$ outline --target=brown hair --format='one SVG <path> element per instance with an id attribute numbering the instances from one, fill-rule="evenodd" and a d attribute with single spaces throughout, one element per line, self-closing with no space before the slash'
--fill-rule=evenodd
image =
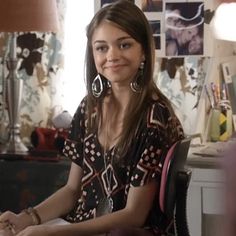
<path id="1" fill-rule="evenodd" d="M 85 67 L 86 71 L 86 80 L 88 95 L 87 99 L 88 103 L 87 116 L 88 114 L 88 126 L 89 132 L 95 131 L 98 127 L 99 122 L 102 118 L 102 105 L 103 97 L 98 98 L 94 98 L 92 94 L 91 85 L 97 73 L 93 56 L 91 43 L 94 30 L 98 27 L 101 22 L 105 20 L 113 23 L 126 32 L 138 42 L 141 44 L 145 57 L 145 65 L 143 73 L 142 89 L 142 93 L 134 93 L 129 103 L 123 123 L 123 130 L 119 138 L 119 142 L 116 146 L 116 150 L 118 150 L 118 156 L 123 157 L 127 151 L 136 133 L 140 123 L 147 112 L 148 105 L 154 96 L 169 104 L 168 100 L 160 91 L 157 87 L 153 79 L 153 74 L 155 54 L 154 42 L 151 28 L 147 19 L 143 12 L 132 2 L 125 0 L 119 0 L 102 8 L 97 12 L 90 23 L 87 28 L 87 42 Z M 92 115 L 96 106 L 97 112 L 96 121 L 92 121 Z"/>

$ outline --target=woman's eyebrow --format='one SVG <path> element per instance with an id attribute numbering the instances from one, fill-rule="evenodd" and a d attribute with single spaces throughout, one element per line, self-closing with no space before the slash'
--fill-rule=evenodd
<path id="1" fill-rule="evenodd" d="M 119 41 L 120 41 L 128 39 L 134 39 L 130 36 L 123 36 L 125 37 L 121 37 L 116 40 Z"/>
<path id="2" fill-rule="evenodd" d="M 134 39 L 130 36 L 123 36 L 125 37 L 121 37 L 117 39 L 116 40 L 116 41 L 120 41 L 128 39 Z M 104 40 L 96 40 L 92 43 L 94 44 L 99 43 L 105 43 L 108 41 Z"/>
<path id="3" fill-rule="evenodd" d="M 96 40 L 92 43 L 94 44 L 99 43 L 106 43 L 106 41 L 104 40 Z"/>

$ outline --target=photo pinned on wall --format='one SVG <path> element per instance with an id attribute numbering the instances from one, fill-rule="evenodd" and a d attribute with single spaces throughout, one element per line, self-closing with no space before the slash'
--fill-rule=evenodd
<path id="1" fill-rule="evenodd" d="M 161 50 L 161 24 L 160 20 L 150 20 L 149 23 L 152 29 L 154 39 L 155 47 L 156 50 Z"/>
<path id="2" fill-rule="evenodd" d="M 101 8 L 106 6 L 107 5 L 117 1 L 118 0 L 94 0 L 94 11 L 95 13 Z M 135 3 L 135 0 L 127 0 L 132 2 Z"/>
<path id="3" fill-rule="evenodd" d="M 105 6 L 106 5 L 114 2 L 118 0 L 101 0 L 100 3 L 100 8 Z M 134 3 L 134 0 L 128 0 L 130 1 Z M 95 1 L 96 1 L 97 0 L 95 0 Z M 98 0 L 97 1 L 98 3 Z"/>
<path id="4" fill-rule="evenodd" d="M 161 39 L 160 35 L 158 36 L 153 35 L 154 39 L 155 49 L 157 50 L 161 50 Z"/>
<path id="5" fill-rule="evenodd" d="M 160 20 L 149 20 L 149 23 L 152 29 L 153 35 L 160 35 L 161 31 L 161 24 Z"/>
<path id="6" fill-rule="evenodd" d="M 141 7 L 142 11 L 147 12 L 162 12 L 163 8 L 163 1 L 161 0 L 141 0 Z"/>
<path id="7" fill-rule="evenodd" d="M 176 56 L 199 55 L 204 55 L 204 2 L 166 2 L 165 7 L 165 56 Z"/>

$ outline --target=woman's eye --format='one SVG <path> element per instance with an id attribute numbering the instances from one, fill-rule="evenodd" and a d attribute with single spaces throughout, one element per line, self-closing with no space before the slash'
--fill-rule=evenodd
<path id="1" fill-rule="evenodd" d="M 107 46 L 102 45 L 100 46 L 96 46 L 95 49 L 97 51 L 103 52 L 107 51 Z"/>
<path id="2" fill-rule="evenodd" d="M 129 43 L 121 43 L 120 46 L 121 50 L 122 49 L 130 48 L 131 44 Z"/>

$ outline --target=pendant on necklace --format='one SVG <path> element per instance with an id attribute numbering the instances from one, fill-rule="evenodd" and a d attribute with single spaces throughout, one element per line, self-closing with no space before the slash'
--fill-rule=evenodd
<path id="1" fill-rule="evenodd" d="M 99 203 L 96 211 L 96 215 L 97 217 L 100 216 L 105 215 L 112 212 L 113 208 L 113 201 L 111 197 L 106 197 L 108 198 L 103 198 Z"/>

